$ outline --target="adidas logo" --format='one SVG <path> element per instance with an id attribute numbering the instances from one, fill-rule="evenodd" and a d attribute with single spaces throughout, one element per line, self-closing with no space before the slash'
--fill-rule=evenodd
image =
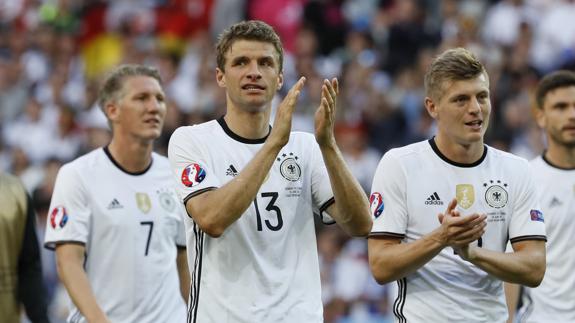
<path id="1" fill-rule="evenodd" d="M 425 202 L 426 205 L 443 205 L 444 203 L 440 198 L 436 191 L 433 194 L 429 196 Z"/>
<path id="2" fill-rule="evenodd" d="M 227 168 L 226 172 L 226 176 L 230 176 L 234 177 L 239 174 L 238 173 L 234 166 L 232 165 L 231 165 Z"/>
<path id="3" fill-rule="evenodd" d="M 554 197 L 553 198 L 549 204 L 549 208 L 560 206 L 563 204 L 558 198 Z"/>
<path id="4" fill-rule="evenodd" d="M 122 206 L 119 201 L 115 198 L 109 203 L 109 204 L 107 208 L 109 210 L 114 209 L 118 209 L 123 208 L 123 204 Z"/>

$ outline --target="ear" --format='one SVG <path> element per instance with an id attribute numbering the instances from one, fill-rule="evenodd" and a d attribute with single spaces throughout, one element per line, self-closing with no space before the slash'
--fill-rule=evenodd
<path id="1" fill-rule="evenodd" d="M 225 75 L 224 71 L 223 71 L 218 68 L 216 68 L 216 77 L 217 83 L 219 87 L 224 88 L 226 87 L 225 76 Z"/>
<path id="2" fill-rule="evenodd" d="M 279 91 L 282 88 L 283 84 L 283 71 L 282 71 L 278 74 L 278 78 L 277 89 L 275 89 Z"/>
<path id="3" fill-rule="evenodd" d="M 428 97 L 426 97 L 424 101 L 424 104 L 426 109 L 428 113 L 433 119 L 437 119 L 438 114 L 436 105 L 432 98 Z"/>
<path id="4" fill-rule="evenodd" d="M 534 110 L 534 116 L 537 124 L 540 128 L 545 129 L 546 123 L 546 117 L 544 111 L 543 112 L 544 107 L 538 108 L 537 106 Z"/>
<path id="5" fill-rule="evenodd" d="M 118 119 L 120 115 L 120 110 L 118 106 L 115 102 L 109 102 L 105 107 L 105 113 L 110 122 L 112 122 L 112 123 Z"/>

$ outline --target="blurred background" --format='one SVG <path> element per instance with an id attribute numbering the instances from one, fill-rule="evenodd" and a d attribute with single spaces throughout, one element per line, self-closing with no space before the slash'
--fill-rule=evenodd
<path id="1" fill-rule="evenodd" d="M 165 154 L 169 137 L 175 128 L 220 117 L 225 112 L 225 95 L 215 82 L 214 38 L 228 25 L 244 19 L 260 19 L 274 26 L 285 46 L 285 84 L 275 100 L 276 104 L 301 75 L 308 79 L 294 118 L 293 129 L 313 132 L 313 114 L 319 103 L 321 83 L 324 78 L 339 77 L 341 92 L 338 105 L 337 141 L 355 175 L 368 194 L 373 173 L 382 154 L 391 148 L 430 138 L 434 132 L 434 124 L 423 108 L 423 75 L 432 58 L 444 49 L 460 46 L 472 50 L 486 66 L 491 80 L 492 116 L 486 139 L 488 144 L 526 158 L 534 157 L 543 151 L 543 137 L 531 118 L 534 88 L 541 75 L 557 68 L 575 68 L 575 0 L 509 0 L 491 1 L 469 0 L 126 0 L 107 1 L 86 0 L 0 0 L 0 171 L 12 172 L 22 179 L 32 197 L 38 218 L 38 232 L 41 242 L 55 177 L 61 165 L 93 149 L 107 144 L 110 136 L 105 117 L 95 103 L 99 84 L 106 72 L 120 63 L 139 63 L 157 66 L 164 78 L 169 107 L 163 136 L 156 144 L 156 151 Z M 336 226 L 317 226 L 326 322 L 386 322 L 391 319 L 395 285 L 380 286 L 370 277 L 364 239 L 348 239 Z M 54 322 L 64 322 L 68 299 L 58 280 L 52 252 L 42 251 L 43 268 Z"/>

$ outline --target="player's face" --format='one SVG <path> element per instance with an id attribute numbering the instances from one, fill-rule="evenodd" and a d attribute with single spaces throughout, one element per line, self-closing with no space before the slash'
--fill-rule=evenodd
<path id="1" fill-rule="evenodd" d="M 269 107 L 276 92 L 281 86 L 283 81 L 283 75 L 279 69 L 279 56 L 274 46 L 270 43 L 247 40 L 236 40 L 225 55 L 225 71 L 216 68 L 216 75 L 219 86 L 226 89 L 228 104 L 247 112 L 259 112 L 263 111 Z"/>
<path id="2" fill-rule="evenodd" d="M 462 145 L 470 145 L 476 143 L 483 144 L 483 137 L 488 126 L 491 109 L 488 76 L 484 73 L 474 79 L 444 82 L 441 96 L 435 103 L 431 98 L 426 98 L 426 107 L 433 118 L 436 119 L 438 127 L 438 136 L 442 136 L 445 140 Z"/>
<path id="3" fill-rule="evenodd" d="M 119 98 L 115 103 L 108 107 L 108 114 L 113 123 L 114 131 L 114 135 L 127 135 L 136 139 L 145 140 L 153 140 L 160 136 L 167 110 L 165 100 L 165 95 L 158 81 L 152 77 L 144 76 L 132 76 L 124 79 L 124 85 Z"/>
<path id="4" fill-rule="evenodd" d="M 537 122 L 547 133 L 550 144 L 556 144 L 569 147 L 575 147 L 575 86 L 568 86 L 549 91 L 545 96 L 542 109 L 537 110 Z"/>

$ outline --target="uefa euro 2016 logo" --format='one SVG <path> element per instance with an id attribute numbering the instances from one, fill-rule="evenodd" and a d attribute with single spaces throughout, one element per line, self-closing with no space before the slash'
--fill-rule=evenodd
<path id="1" fill-rule="evenodd" d="M 181 178 L 182 183 L 187 187 L 192 187 L 200 183 L 205 179 L 206 175 L 206 171 L 197 163 L 193 163 L 185 167 L 182 173 Z"/>
<path id="2" fill-rule="evenodd" d="M 66 210 L 63 206 L 56 206 L 52 211 L 50 215 L 50 225 L 51 225 L 53 229 L 58 230 L 63 228 L 66 224 L 68 220 L 68 216 Z"/>
<path id="3" fill-rule="evenodd" d="M 384 209 L 383 199 L 380 193 L 376 192 L 375 192 L 371 194 L 370 199 L 370 205 L 371 211 L 373 215 L 375 218 L 379 217 L 382 213 Z"/>

